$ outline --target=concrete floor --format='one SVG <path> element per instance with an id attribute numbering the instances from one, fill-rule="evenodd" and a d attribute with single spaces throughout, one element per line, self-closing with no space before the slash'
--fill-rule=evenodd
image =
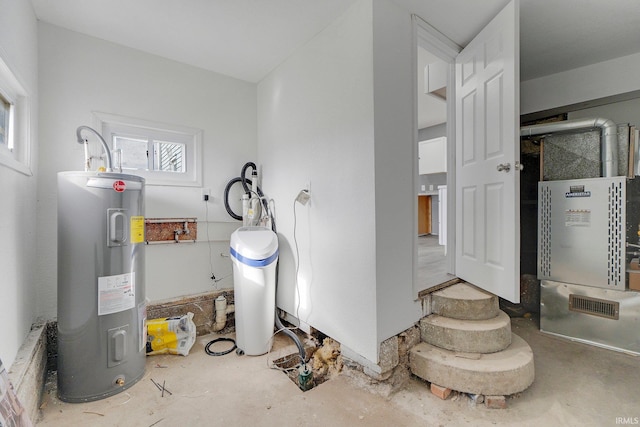
<path id="1" fill-rule="evenodd" d="M 386 399 L 352 384 L 347 376 L 340 375 L 304 393 L 282 372 L 268 368 L 268 362 L 296 350 L 285 337 L 278 338 L 270 355 L 256 357 L 238 356 L 234 352 L 218 358 L 205 355 L 203 348 L 212 336 L 199 337 L 189 356 L 148 356 L 146 374 L 142 380 L 122 393 L 100 401 L 81 404 L 63 403 L 56 398 L 54 389 L 47 392 L 37 426 L 195 426 L 216 425 L 239 426 L 411 426 L 614 426 L 640 420 L 640 358 L 566 340 L 540 333 L 536 320 L 520 318 L 512 320 L 512 329 L 529 343 L 535 353 L 536 379 L 531 387 L 516 397 L 509 398 L 507 410 L 489 409 L 482 405 L 474 406 L 465 394 L 443 401 L 431 394 L 425 382 L 413 377 L 405 388 Z M 150 380 L 162 383 L 173 395 L 162 395 Z"/>

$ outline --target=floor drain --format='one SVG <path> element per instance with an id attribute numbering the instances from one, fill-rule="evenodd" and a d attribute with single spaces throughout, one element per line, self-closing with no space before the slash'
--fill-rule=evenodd
<path id="1" fill-rule="evenodd" d="M 321 372 L 315 371 L 314 370 L 310 381 L 304 384 L 300 384 L 300 378 L 302 378 L 304 382 L 308 378 L 304 375 L 301 375 L 298 368 L 300 364 L 300 358 L 299 353 L 296 352 L 279 358 L 273 361 L 274 366 L 284 372 L 291 381 L 299 388 L 303 391 L 307 391 L 316 387 L 325 382 L 329 379 L 327 374 Z M 308 368 L 311 369 L 313 360 L 311 358 L 307 363 Z"/>

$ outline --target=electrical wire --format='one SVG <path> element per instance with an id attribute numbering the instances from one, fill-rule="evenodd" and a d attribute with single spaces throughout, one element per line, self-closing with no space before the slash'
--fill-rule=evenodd
<path id="1" fill-rule="evenodd" d="M 272 369 L 279 370 L 286 373 L 296 370 L 298 365 L 291 368 L 283 368 L 275 364 L 274 361 L 269 362 L 269 358 L 267 357 L 271 354 L 272 345 L 270 345 L 267 354 L 266 360 L 268 368 Z M 300 360 L 300 364 L 306 364 L 306 360 L 304 360 L 300 352 L 289 355 L 287 359 L 283 360 L 284 363 L 287 363 L 296 358 Z M 281 332 L 287 332 L 292 333 L 296 328 L 288 328 L 284 327 L 275 331 L 271 336 L 270 341 L 272 342 L 276 335 Z"/>
<path id="2" fill-rule="evenodd" d="M 232 273 L 226 275 L 225 276 L 213 279 L 214 282 L 216 283 L 228 278 L 232 276 L 234 274 Z"/>
<path id="3" fill-rule="evenodd" d="M 220 281 L 216 279 L 213 271 L 212 252 L 211 242 L 209 232 L 208 206 L 208 201 L 206 200 L 204 201 L 205 205 L 205 214 L 206 230 L 207 240 L 209 252 L 209 262 L 210 268 L 211 278 L 214 282 L 214 284 Z"/>
<path id="4" fill-rule="evenodd" d="M 293 233 L 293 237 L 296 254 L 296 260 L 295 277 L 294 279 L 297 298 L 296 307 L 296 317 L 300 322 L 299 309 L 301 303 L 301 299 L 300 295 L 298 278 L 300 266 L 299 250 L 299 246 L 297 241 L 296 232 L 297 224 L 296 201 L 294 198 L 293 206 L 294 216 Z"/>

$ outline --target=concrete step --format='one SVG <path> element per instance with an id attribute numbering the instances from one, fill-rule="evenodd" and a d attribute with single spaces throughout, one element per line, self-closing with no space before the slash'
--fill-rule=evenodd
<path id="1" fill-rule="evenodd" d="M 497 316 L 500 310 L 498 297 L 467 283 L 458 283 L 431 294 L 432 302 L 432 313 L 451 318 L 465 320 L 480 320 L 489 319 Z"/>
<path id="2" fill-rule="evenodd" d="M 481 395 L 510 395 L 523 391 L 533 383 L 534 377 L 534 364 L 532 350 L 524 340 L 516 335 L 512 334 L 510 347 L 502 351 L 489 354 L 462 354 L 440 348 L 424 342 L 419 344 L 411 349 L 409 355 L 409 364 L 412 373 L 425 380 L 443 387 L 462 392 Z"/>
<path id="3" fill-rule="evenodd" d="M 422 341 L 441 348 L 457 352 L 474 353 L 493 353 L 506 349 L 511 343 L 511 325 L 509 316 L 498 309 L 498 315 L 492 318 L 483 320 L 462 320 L 449 318 L 434 314 L 421 319 L 419 325 Z"/>

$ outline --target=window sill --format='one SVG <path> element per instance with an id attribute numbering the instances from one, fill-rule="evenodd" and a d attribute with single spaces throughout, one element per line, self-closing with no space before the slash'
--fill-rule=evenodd
<path id="1" fill-rule="evenodd" d="M 27 176 L 33 176 L 31 168 L 27 165 L 17 160 L 6 150 L 0 150 L 0 165 L 7 167 Z"/>

